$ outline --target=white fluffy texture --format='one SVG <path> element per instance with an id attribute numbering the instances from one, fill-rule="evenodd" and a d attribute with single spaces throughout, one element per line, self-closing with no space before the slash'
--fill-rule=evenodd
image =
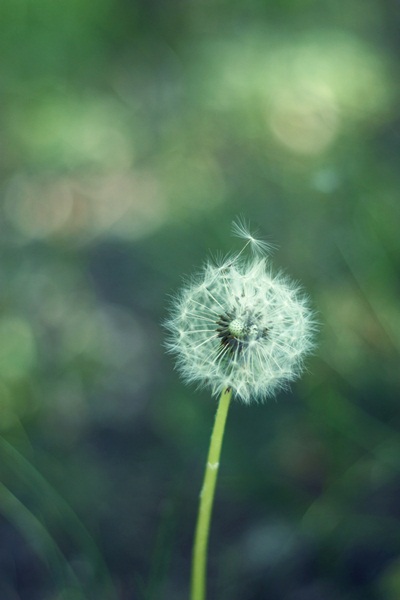
<path id="1" fill-rule="evenodd" d="M 263 254 L 269 251 L 273 248 L 273 245 L 258 237 L 257 233 L 252 233 L 249 225 L 243 217 L 238 217 L 232 224 L 232 231 L 233 235 L 239 238 L 246 240 L 255 254 Z"/>
<path id="2" fill-rule="evenodd" d="M 312 348 L 313 319 L 305 298 L 300 294 L 293 284 L 281 275 L 272 275 L 265 258 L 254 258 L 247 261 L 238 255 L 217 266 L 208 263 L 199 276 L 183 288 L 173 303 L 171 318 L 165 323 L 169 333 L 167 345 L 169 351 L 175 354 L 177 367 L 186 381 L 196 383 L 201 386 L 209 386 L 214 394 L 219 394 L 224 387 L 231 387 L 235 395 L 245 403 L 266 398 L 300 374 L 304 356 Z"/>

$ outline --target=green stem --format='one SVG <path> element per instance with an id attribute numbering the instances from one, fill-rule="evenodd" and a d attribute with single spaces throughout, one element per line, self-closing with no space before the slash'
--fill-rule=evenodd
<path id="1" fill-rule="evenodd" d="M 219 466 L 220 455 L 226 420 L 232 393 L 231 388 L 226 388 L 221 393 L 211 437 L 209 450 L 202 489 L 200 496 L 200 501 L 193 550 L 193 554 L 191 588 L 191 600 L 205 600 L 206 576 L 206 558 L 211 516 L 216 482 Z"/>

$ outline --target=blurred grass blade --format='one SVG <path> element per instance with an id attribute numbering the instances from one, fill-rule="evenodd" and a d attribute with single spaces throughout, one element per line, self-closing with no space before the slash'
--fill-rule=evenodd
<path id="1" fill-rule="evenodd" d="M 398 353 L 400 353 L 400 339 L 396 336 L 392 325 L 385 315 L 377 295 L 367 288 L 365 280 L 361 273 L 359 268 L 356 264 L 356 262 L 339 242 L 336 243 L 338 251 L 342 257 L 343 261 L 346 266 L 366 305 L 373 316 L 376 322 L 384 333 L 392 348 Z M 397 281 L 397 276 L 393 279 Z"/>
<path id="2" fill-rule="evenodd" d="M 84 593 L 81 585 L 73 570 L 50 534 L 45 527 L 35 515 L 2 483 L 0 483 L 0 511 L 7 520 L 13 524 L 23 537 L 27 538 L 31 545 L 49 567 L 63 587 L 63 590 L 56 590 L 61 594 L 61 598 L 67 600 L 74 598 L 77 600 L 85 600 L 87 597 Z"/>
<path id="3" fill-rule="evenodd" d="M 15 476 L 19 478 L 27 488 L 32 496 L 37 498 L 43 507 L 43 499 L 46 498 L 47 502 L 46 507 L 54 511 L 59 519 L 59 524 L 76 543 L 83 554 L 89 559 L 94 570 L 94 579 L 98 588 L 102 590 L 102 597 L 108 600 L 118 598 L 110 574 L 102 556 L 92 537 L 76 514 L 65 500 L 49 483 L 40 473 L 17 449 L 0 435 L 0 453 L 3 464 L 7 464 Z M 98 599 L 92 591 L 91 597 Z"/>

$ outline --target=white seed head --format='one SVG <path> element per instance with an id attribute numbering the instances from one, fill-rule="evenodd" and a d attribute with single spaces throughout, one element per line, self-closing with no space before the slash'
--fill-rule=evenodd
<path id="1" fill-rule="evenodd" d="M 304 356 L 311 350 L 314 324 L 307 300 L 285 276 L 272 274 L 265 257 L 256 257 L 246 260 L 241 253 L 216 265 L 207 263 L 198 276 L 185 286 L 173 302 L 170 319 L 165 323 L 169 334 L 167 345 L 168 350 L 176 355 L 176 364 L 185 381 L 211 387 L 213 394 L 219 394 L 224 387 L 231 387 L 237 397 L 247 404 L 252 400 L 261 400 L 271 395 L 299 375 L 302 369 Z"/>

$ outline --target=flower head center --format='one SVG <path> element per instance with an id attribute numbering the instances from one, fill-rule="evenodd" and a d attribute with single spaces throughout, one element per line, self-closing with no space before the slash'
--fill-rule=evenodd
<path id="1" fill-rule="evenodd" d="M 219 316 L 217 323 L 217 336 L 220 340 L 222 345 L 228 349 L 232 353 L 240 354 L 250 342 L 266 337 L 268 332 L 268 328 L 262 326 L 257 316 L 248 311 L 240 316 L 228 312 Z"/>
<path id="2" fill-rule="evenodd" d="M 240 339 L 246 336 L 246 332 L 247 328 L 245 322 L 239 318 L 235 318 L 229 323 L 228 328 L 229 332 L 236 338 Z"/>

